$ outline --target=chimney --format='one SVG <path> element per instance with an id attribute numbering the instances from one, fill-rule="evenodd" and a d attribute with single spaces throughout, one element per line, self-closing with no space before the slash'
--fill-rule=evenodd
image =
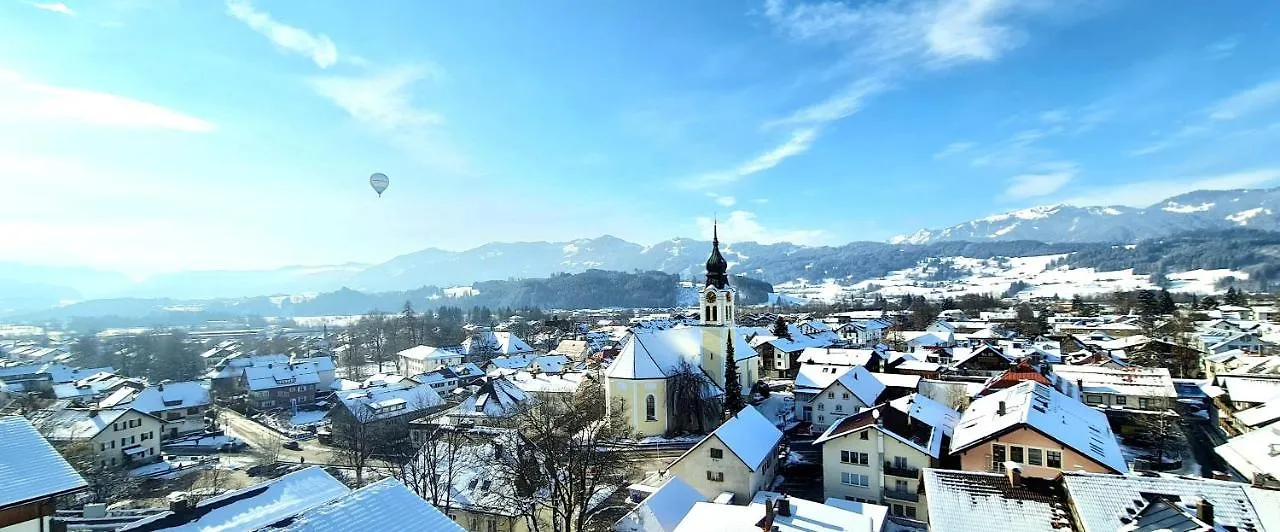
<path id="1" fill-rule="evenodd" d="M 88 413 L 89 417 L 97 417 L 99 414 L 99 409 L 96 407 L 94 407 L 89 409 Z"/>
<path id="2" fill-rule="evenodd" d="M 1021 465 L 1016 462 L 1006 461 L 1004 464 L 1006 471 L 1006 477 L 1012 487 L 1021 487 L 1023 478 L 1022 479 Z"/>
<path id="3" fill-rule="evenodd" d="M 776 514 L 780 516 L 787 517 L 791 517 L 791 509 L 789 499 L 784 495 L 775 501 L 776 507 Z"/>
<path id="4" fill-rule="evenodd" d="M 186 514 L 190 509 L 190 500 L 184 492 L 170 497 L 169 504 L 169 511 L 180 516 Z"/>
<path id="5" fill-rule="evenodd" d="M 774 527 L 773 525 L 775 517 L 775 513 L 773 501 L 766 498 L 764 506 L 765 508 L 765 515 L 756 523 L 756 527 L 760 529 L 763 532 L 771 532 Z"/>
<path id="6" fill-rule="evenodd" d="M 1196 514 L 1198 519 L 1207 525 L 1211 527 L 1214 525 L 1214 507 L 1212 503 L 1205 498 L 1201 498 L 1198 502 L 1196 508 Z"/>
<path id="7" fill-rule="evenodd" d="M 1006 414 L 1006 404 L 1004 400 L 999 400 L 997 408 L 997 415 L 1002 416 Z"/>
<path id="8" fill-rule="evenodd" d="M 158 384 L 158 391 L 159 391 L 163 392 L 165 383 L 164 381 L 163 381 Z"/>

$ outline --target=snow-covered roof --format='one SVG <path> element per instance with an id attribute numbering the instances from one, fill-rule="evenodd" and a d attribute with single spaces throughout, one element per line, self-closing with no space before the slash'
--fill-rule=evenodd
<path id="1" fill-rule="evenodd" d="M 230 492 L 199 502 L 191 511 L 180 514 L 168 511 L 125 525 L 119 531 L 169 531 L 212 532 L 254 530 L 277 523 L 323 504 L 333 501 L 348 494 L 350 490 L 319 467 L 312 466 L 261 484 Z"/>
<path id="2" fill-rule="evenodd" d="M 805 349 L 797 359 L 801 363 L 852 366 L 856 365 L 867 366 L 873 359 L 881 357 L 879 353 L 871 349 L 830 348 L 814 347 Z"/>
<path id="3" fill-rule="evenodd" d="M 140 392 L 129 405 L 134 408 L 147 413 L 155 413 L 168 410 L 192 408 L 210 405 L 210 393 L 200 382 L 191 381 L 162 384 L 148 387 Z"/>
<path id="4" fill-rule="evenodd" d="M 995 473 L 944 470 L 928 468 L 923 471 L 923 481 L 930 520 L 929 529 L 934 532 L 971 532 L 996 528 L 1021 532 L 1059 532 L 1070 529 L 1069 513 L 1063 502 L 1049 493 L 1011 485 L 1006 475 Z"/>
<path id="5" fill-rule="evenodd" d="M 790 515 L 782 515 L 775 511 L 771 529 L 780 532 L 813 532 L 826 531 L 879 532 L 871 515 L 863 515 L 849 509 L 767 491 L 758 491 L 749 505 L 745 506 L 699 502 L 694 505 L 674 530 L 678 532 L 699 532 L 715 530 L 761 530 L 759 524 L 766 515 L 766 504 L 778 505 L 778 499 L 786 498 Z"/>
<path id="6" fill-rule="evenodd" d="M 29 421 L 19 416 L 0 416 L 0 442 L 3 442 L 4 452 L 0 452 L 0 503 L 1 509 L 38 499 L 70 493 L 87 487 L 87 483 L 35 428 Z"/>
<path id="7" fill-rule="evenodd" d="M 1124 519 L 1130 517 L 1147 504 L 1145 493 L 1155 495 L 1161 498 L 1192 505 L 1202 497 L 1214 505 L 1214 520 L 1217 525 L 1237 528 L 1241 530 L 1257 530 L 1259 525 L 1266 525 L 1255 510 L 1246 484 L 1191 477 L 1120 475 L 1079 472 L 1063 472 L 1063 482 L 1068 498 L 1072 501 L 1081 530 L 1088 532 L 1121 530 L 1127 523 Z"/>
<path id="8" fill-rule="evenodd" d="M 1029 428 L 1072 449 L 1077 453 L 1117 472 L 1126 472 L 1128 468 L 1104 414 L 1045 385 L 1032 381 L 1026 381 L 1012 387 L 995 392 L 972 402 L 964 413 L 953 434 L 952 453 L 959 452 L 1004 433 L 1024 427 Z M 1006 408 L 1002 416 L 998 410 L 1001 404 Z M 1072 464 L 1063 464 L 1068 470 Z"/>
<path id="9" fill-rule="evenodd" d="M 240 377 L 245 367 L 289 364 L 290 358 L 284 354 L 250 355 L 239 353 L 229 355 L 216 365 L 214 370 L 210 371 L 206 376 L 211 379 L 218 379 Z"/>
<path id="10" fill-rule="evenodd" d="M 427 530 L 435 532 L 464 531 L 462 527 L 394 478 L 387 478 L 351 492 L 339 498 L 302 512 L 279 530 L 291 532 L 339 532 L 355 530 L 387 531 L 408 530 Z"/>
<path id="11" fill-rule="evenodd" d="M 1232 438 L 1224 444 L 1215 447 L 1215 452 L 1235 470 L 1251 482 L 1258 474 L 1266 474 L 1280 480 L 1280 453 L 1276 453 L 1275 449 L 1280 449 L 1280 424 L 1273 424 Z"/>
<path id="12" fill-rule="evenodd" d="M 669 532 L 674 530 L 696 503 L 708 501 L 704 495 L 677 476 L 673 476 L 616 523 L 613 529 L 618 532 Z"/>
<path id="13" fill-rule="evenodd" d="M 40 425 L 43 433 L 50 439 L 57 441 L 68 441 L 86 439 L 91 439 L 97 435 L 106 427 L 112 424 L 131 411 L 143 415 L 148 415 L 131 408 L 124 408 L 96 410 L 63 408 L 58 410 L 45 412 L 34 421 Z"/>
<path id="14" fill-rule="evenodd" d="M 443 404 L 443 400 L 430 385 L 424 383 L 409 387 L 393 386 L 363 388 L 356 390 L 337 392 L 338 399 L 347 410 L 352 414 L 353 418 L 363 423 L 380 420 L 417 412 Z"/>
<path id="15" fill-rule="evenodd" d="M 702 441 L 706 441 L 714 435 L 751 470 L 757 470 L 781 440 L 783 433 L 753 406 L 748 405 L 721 425 Z M 697 448 L 700 443 L 687 451 L 685 455 Z"/>
<path id="16" fill-rule="evenodd" d="M 827 389 L 837 383 L 847 389 L 864 404 L 869 405 L 875 404 L 886 387 L 868 370 L 862 366 L 850 366 L 837 376 L 835 380 Z"/>
<path id="17" fill-rule="evenodd" d="M 554 374 L 542 373 L 534 374 L 524 371 L 520 371 L 505 377 L 523 391 L 530 393 L 571 393 L 577 390 L 586 373 L 572 373 Z"/>
<path id="18" fill-rule="evenodd" d="M 1128 366 L 1121 368 L 1112 368 L 1103 366 L 1070 365 L 1054 364 L 1051 371 L 1061 378 L 1073 383 L 1082 383 L 1082 392 L 1087 393 L 1096 393 L 1169 398 L 1177 398 L 1177 391 L 1167 368 L 1152 368 L 1133 366 Z"/>
<path id="19" fill-rule="evenodd" d="M 1236 412 L 1234 418 L 1245 426 L 1254 428 L 1266 425 L 1280 419 L 1280 396 L 1272 398 L 1262 405 L 1252 408 Z"/>
<path id="20" fill-rule="evenodd" d="M 915 419 L 937 428 L 945 435 L 949 437 L 953 434 L 955 427 L 961 418 L 961 414 L 945 405 L 926 396 L 917 393 L 896 399 L 888 403 L 891 407 L 904 413 Z"/>
<path id="21" fill-rule="evenodd" d="M 115 369 L 110 367 L 90 368 L 79 368 L 67 366 L 63 364 L 51 363 L 42 367 L 39 372 L 49 374 L 53 384 L 70 383 L 100 373 L 116 374 Z"/>
<path id="22" fill-rule="evenodd" d="M 823 504 L 852 512 L 870 518 L 872 531 L 883 531 L 888 532 L 893 529 L 885 529 L 883 523 L 885 522 L 889 512 L 889 507 L 877 504 L 830 497 L 823 502 Z"/>
<path id="23" fill-rule="evenodd" d="M 887 403 L 876 406 L 842 418 L 828 428 L 814 443 L 821 444 L 872 427 L 933 458 L 940 458 L 945 454 L 944 439 L 951 436 L 954 426 L 960 418 L 959 413 L 921 394 L 913 394 Z"/>
<path id="24" fill-rule="evenodd" d="M 490 352 L 502 355 L 507 355 L 525 353 L 531 353 L 535 351 L 526 341 L 509 332 L 503 332 L 483 331 L 466 339 L 462 344 L 462 354 L 478 354 L 487 349 Z"/>
<path id="25" fill-rule="evenodd" d="M 516 370 L 523 369 L 533 362 L 536 356 L 531 354 L 521 355 L 499 356 L 493 358 L 487 363 L 486 367 L 492 366 L 497 369 L 512 370 Z"/>
<path id="26" fill-rule="evenodd" d="M 605 372 L 608 378 L 641 379 L 662 379 L 675 372 L 681 360 L 686 360 L 694 366 L 699 366 L 703 355 L 702 346 L 704 328 L 683 326 L 670 329 L 637 331 L 628 338 L 617 356 Z M 733 331 L 735 359 L 739 362 L 759 356 L 739 331 Z"/>
<path id="27" fill-rule="evenodd" d="M 850 366 L 814 364 L 801 364 L 794 382 L 795 389 L 799 391 L 807 390 L 813 392 L 824 389 L 837 379 L 843 373 L 848 370 Z"/>
<path id="28" fill-rule="evenodd" d="M 530 398 L 526 392 L 504 377 L 494 377 L 488 379 L 476 392 L 461 402 L 448 413 L 452 416 L 467 417 L 490 417 L 499 418 L 511 415 L 520 404 Z"/>
<path id="29" fill-rule="evenodd" d="M 254 365 L 243 368 L 244 376 L 247 381 L 249 390 L 254 391 L 268 390 L 288 386 L 296 386 L 319 383 L 319 378 L 316 368 L 313 364 L 288 364 L 270 363 L 265 365 Z"/>
<path id="30" fill-rule="evenodd" d="M 459 353 L 424 345 L 420 345 L 414 347 L 399 351 L 396 356 L 403 358 L 420 361 L 433 360 L 444 360 L 461 359 L 463 355 Z"/>
<path id="31" fill-rule="evenodd" d="M 1280 395 L 1280 379 L 1270 378 L 1261 378 L 1231 375 L 1219 375 L 1217 379 L 1220 386 L 1224 388 L 1232 401 L 1252 403 L 1263 403 Z"/>
<path id="32" fill-rule="evenodd" d="M 887 387 L 901 388 L 913 390 L 918 389 L 919 384 L 922 379 L 919 375 L 873 372 L 872 375 L 879 381 Z"/>
<path id="33" fill-rule="evenodd" d="M 63 399 L 94 397 L 105 393 L 109 390 L 128 384 L 141 387 L 142 382 L 110 373 L 101 372 L 70 383 L 57 384 L 52 387 L 56 398 Z"/>

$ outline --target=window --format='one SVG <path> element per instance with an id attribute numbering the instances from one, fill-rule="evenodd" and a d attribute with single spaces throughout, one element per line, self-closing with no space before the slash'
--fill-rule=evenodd
<path id="1" fill-rule="evenodd" d="M 907 518 L 914 519 L 917 517 L 917 509 L 913 506 L 905 506 L 905 515 Z"/>
<path id="2" fill-rule="evenodd" d="M 1047 462 L 1047 466 L 1053 468 L 1061 468 L 1062 466 L 1061 459 L 1063 458 L 1060 451 L 1047 450 L 1046 453 Z"/>
<path id="3" fill-rule="evenodd" d="M 842 393 L 842 398 L 846 400 L 847 400 L 850 398 L 850 394 L 846 392 Z"/>
<path id="4" fill-rule="evenodd" d="M 645 402 L 646 421 L 656 421 L 656 398 L 651 394 L 646 397 Z"/>
<path id="5" fill-rule="evenodd" d="M 821 415 L 819 415 L 818 418 L 818 422 L 820 423 L 824 423 L 825 421 L 825 416 Z"/>
<path id="6" fill-rule="evenodd" d="M 860 433 L 860 439 L 863 440 L 868 440 L 869 438 L 869 431 L 864 431 Z"/>
<path id="7" fill-rule="evenodd" d="M 107 449 L 107 445 L 104 443 L 100 443 L 100 451 L 104 451 Z"/>
<path id="8" fill-rule="evenodd" d="M 1119 395 L 1115 397 L 1115 403 L 1118 405 L 1126 405 L 1127 403 L 1127 397 L 1122 395 Z"/>
<path id="9" fill-rule="evenodd" d="M 899 456 L 895 456 L 893 459 L 893 466 L 898 469 L 903 470 L 909 469 L 907 458 Z"/>
<path id="10" fill-rule="evenodd" d="M 120 439 L 120 443 L 121 447 L 124 447 L 126 444 L 127 446 L 127 438 L 123 437 Z"/>
<path id="11" fill-rule="evenodd" d="M 828 392 L 828 397 L 830 398 L 834 398 L 834 392 Z"/>
<path id="12" fill-rule="evenodd" d="M 130 436 L 130 444 L 132 444 L 136 443 L 136 436 Z"/>
<path id="13" fill-rule="evenodd" d="M 845 485 L 865 487 L 869 487 L 869 477 L 866 475 L 848 472 L 841 472 L 841 483 Z"/>
<path id="14" fill-rule="evenodd" d="M 1098 404 L 1102 403 L 1102 398 L 1100 395 L 1092 394 L 1086 394 L 1086 402 L 1090 404 Z"/>
<path id="15" fill-rule="evenodd" d="M 869 462 L 869 453 L 852 451 L 841 451 L 841 462 L 850 464 L 866 466 Z"/>
<path id="16" fill-rule="evenodd" d="M 835 412 L 842 412 L 843 410 L 843 404 L 837 403 L 834 407 Z"/>
<path id="17" fill-rule="evenodd" d="M 717 448 L 710 448 L 710 454 L 711 458 L 715 459 L 719 459 L 723 458 L 723 449 Z"/>
<path id="18" fill-rule="evenodd" d="M 898 479 L 899 480 L 895 480 L 895 491 L 906 493 L 909 489 L 907 480 L 902 480 Z"/>
<path id="19" fill-rule="evenodd" d="M 1020 446 L 1010 446 L 1009 449 L 1010 453 L 1009 455 L 1011 461 L 1019 463 L 1023 463 L 1024 457 L 1024 448 Z"/>
<path id="20" fill-rule="evenodd" d="M 826 410 L 825 409 L 825 404 L 823 403 L 818 403 L 817 408 L 817 410 L 822 411 Z"/>
<path id="21" fill-rule="evenodd" d="M 1006 447 L 1001 444 L 992 444 L 991 463 L 992 469 L 993 471 L 1002 472 L 1004 471 L 1004 463 L 1006 460 Z"/>
<path id="22" fill-rule="evenodd" d="M 1139 399 L 1139 407 L 1142 409 L 1146 409 L 1151 406 L 1152 400 L 1148 398 L 1143 397 Z"/>
<path id="23" fill-rule="evenodd" d="M 899 504 L 892 504 L 891 509 L 892 515 L 901 517 L 905 513 L 903 505 Z"/>
<path id="24" fill-rule="evenodd" d="M 705 473 L 707 473 L 707 480 L 714 482 L 724 482 L 724 476 L 723 472 L 714 472 L 709 470 Z"/>
<path id="25" fill-rule="evenodd" d="M 1038 448 L 1027 448 L 1027 454 L 1028 464 L 1035 466 L 1043 466 L 1043 461 L 1042 450 Z"/>

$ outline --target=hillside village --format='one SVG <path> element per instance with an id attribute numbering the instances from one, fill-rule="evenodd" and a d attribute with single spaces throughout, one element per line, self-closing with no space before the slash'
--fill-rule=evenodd
<path id="1" fill-rule="evenodd" d="M 208 327 L 166 331 L 108 330 L 89 337 L 34 327 L 4 329 L 0 373 L 0 530 L 461 530 L 492 532 L 611 530 L 620 532 L 732 530 L 987 531 L 998 525 L 1013 530 L 1280 530 L 1280 311 L 1267 299 L 1231 289 L 1225 296 L 1187 297 L 1149 288 L 1113 298 L 971 291 L 953 300 L 902 289 L 859 301 L 794 308 L 742 304 L 718 238 L 713 238 L 703 280 L 680 308 L 595 311 L 441 311 L 329 319 L 292 329 Z"/>

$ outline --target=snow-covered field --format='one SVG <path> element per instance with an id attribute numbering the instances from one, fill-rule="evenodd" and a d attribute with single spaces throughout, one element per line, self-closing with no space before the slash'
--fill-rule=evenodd
<path id="1" fill-rule="evenodd" d="M 1067 255 L 1043 255 L 1045 256 L 981 259 L 962 257 L 944 257 L 931 264 L 923 262 L 911 268 L 895 271 L 885 276 L 850 284 L 842 284 L 833 279 L 812 282 L 804 279 L 775 285 L 775 290 L 784 296 L 802 299 L 831 302 L 846 298 L 869 297 L 877 293 L 886 297 L 909 295 L 938 299 L 969 294 L 992 294 L 1000 297 L 1014 282 L 1021 281 L 1030 285 L 1016 296 L 1022 299 L 1057 296 L 1066 299 L 1078 294 L 1084 296 L 1103 294 L 1121 290 L 1156 289 L 1146 274 L 1135 274 L 1131 269 L 1116 271 L 1097 271 L 1093 268 L 1075 268 L 1067 266 L 1050 267 L 1054 261 Z M 1249 274 L 1238 271 L 1221 269 L 1217 270 L 1195 270 L 1167 275 L 1171 291 L 1206 294 L 1223 292 L 1215 287 L 1216 282 L 1229 276 L 1247 280 Z M 955 279 L 935 281 L 929 279 L 939 263 L 946 263 L 963 274 Z"/>

